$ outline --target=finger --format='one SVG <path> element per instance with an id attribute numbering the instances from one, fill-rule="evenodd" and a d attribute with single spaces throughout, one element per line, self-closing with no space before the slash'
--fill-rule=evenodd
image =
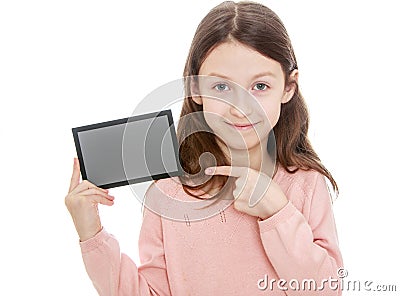
<path id="1" fill-rule="evenodd" d="M 107 189 L 103 189 L 98 187 L 94 184 L 87 180 L 85 180 L 79 184 L 75 189 L 71 192 L 77 194 L 83 192 L 85 190 L 93 188 L 96 188 L 104 192 L 108 193 L 108 191 Z"/>
<path id="2" fill-rule="evenodd" d="M 85 190 L 81 192 L 80 191 L 80 195 L 86 196 L 97 195 L 102 196 L 110 200 L 114 200 L 114 197 L 110 195 L 96 187 L 94 187 Z"/>
<path id="3" fill-rule="evenodd" d="M 91 198 L 93 202 L 104 205 L 110 206 L 114 204 L 114 201 L 108 199 L 103 196 L 97 195 L 91 195 L 90 198 Z"/>
<path id="4" fill-rule="evenodd" d="M 210 175 L 223 175 L 236 177 L 245 176 L 247 173 L 249 168 L 245 167 L 223 166 L 217 166 L 215 167 L 209 167 L 205 170 L 205 174 Z"/>
<path id="5" fill-rule="evenodd" d="M 69 191 L 70 192 L 79 185 L 80 175 L 80 171 L 79 162 L 77 158 L 74 158 L 73 172 L 71 178 L 70 184 Z"/>

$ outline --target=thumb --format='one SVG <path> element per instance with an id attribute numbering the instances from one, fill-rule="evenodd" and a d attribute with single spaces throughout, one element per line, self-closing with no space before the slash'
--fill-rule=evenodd
<path id="1" fill-rule="evenodd" d="M 79 162 L 77 158 L 74 158 L 73 172 L 72 175 L 70 183 L 69 192 L 71 192 L 78 184 L 79 186 L 80 174 L 80 169 Z"/>

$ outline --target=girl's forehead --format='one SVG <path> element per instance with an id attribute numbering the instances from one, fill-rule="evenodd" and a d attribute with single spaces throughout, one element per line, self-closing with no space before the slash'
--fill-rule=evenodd
<path id="1" fill-rule="evenodd" d="M 199 75 L 225 76 L 228 77 L 235 76 L 235 74 L 240 74 L 240 76 L 249 75 L 253 76 L 260 73 L 264 73 L 275 79 L 280 79 L 284 77 L 281 65 L 276 61 L 243 44 L 236 42 L 225 42 L 214 48 L 207 56 L 200 68 Z"/>

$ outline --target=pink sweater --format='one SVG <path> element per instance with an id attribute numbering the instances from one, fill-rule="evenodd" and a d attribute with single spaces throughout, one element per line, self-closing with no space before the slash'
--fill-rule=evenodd
<path id="1" fill-rule="evenodd" d="M 159 216 L 145 208 L 139 241 L 140 267 L 126 255 L 120 252 L 118 241 L 104 229 L 91 239 L 80 243 L 84 262 L 89 276 L 100 295 L 172 295 L 176 296 L 201 295 L 341 295 L 341 291 L 329 287 L 329 278 L 337 279 L 337 269 L 342 266 L 342 261 L 330 198 L 324 177 L 317 172 L 300 170 L 294 174 L 290 174 L 280 167 L 272 179 L 279 184 L 289 200 L 288 204 L 276 214 L 265 220 L 242 213 L 234 209 L 232 205 L 211 218 L 189 223 L 173 221 Z M 168 193 L 192 199 L 171 179 L 158 180 L 156 184 Z M 305 280 L 314 280 L 317 288 L 326 285 L 323 290 L 305 289 L 301 290 Z"/>

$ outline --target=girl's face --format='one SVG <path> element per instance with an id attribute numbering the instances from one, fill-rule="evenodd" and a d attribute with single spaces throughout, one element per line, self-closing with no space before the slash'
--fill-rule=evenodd
<path id="1" fill-rule="evenodd" d="M 211 51 L 201 66 L 199 73 L 200 77 L 198 85 L 198 96 L 192 96 L 196 103 L 203 105 L 204 116 L 207 123 L 216 135 L 220 137 L 231 149 L 251 149 L 260 145 L 260 142 L 265 143 L 269 133 L 279 119 L 281 104 L 289 101 L 293 96 L 296 84 L 290 83 L 285 88 L 285 79 L 283 71 L 279 63 L 238 42 L 227 42 L 221 44 Z M 297 80 L 297 69 L 291 73 L 290 80 Z M 203 75 L 212 77 L 203 77 Z"/>

